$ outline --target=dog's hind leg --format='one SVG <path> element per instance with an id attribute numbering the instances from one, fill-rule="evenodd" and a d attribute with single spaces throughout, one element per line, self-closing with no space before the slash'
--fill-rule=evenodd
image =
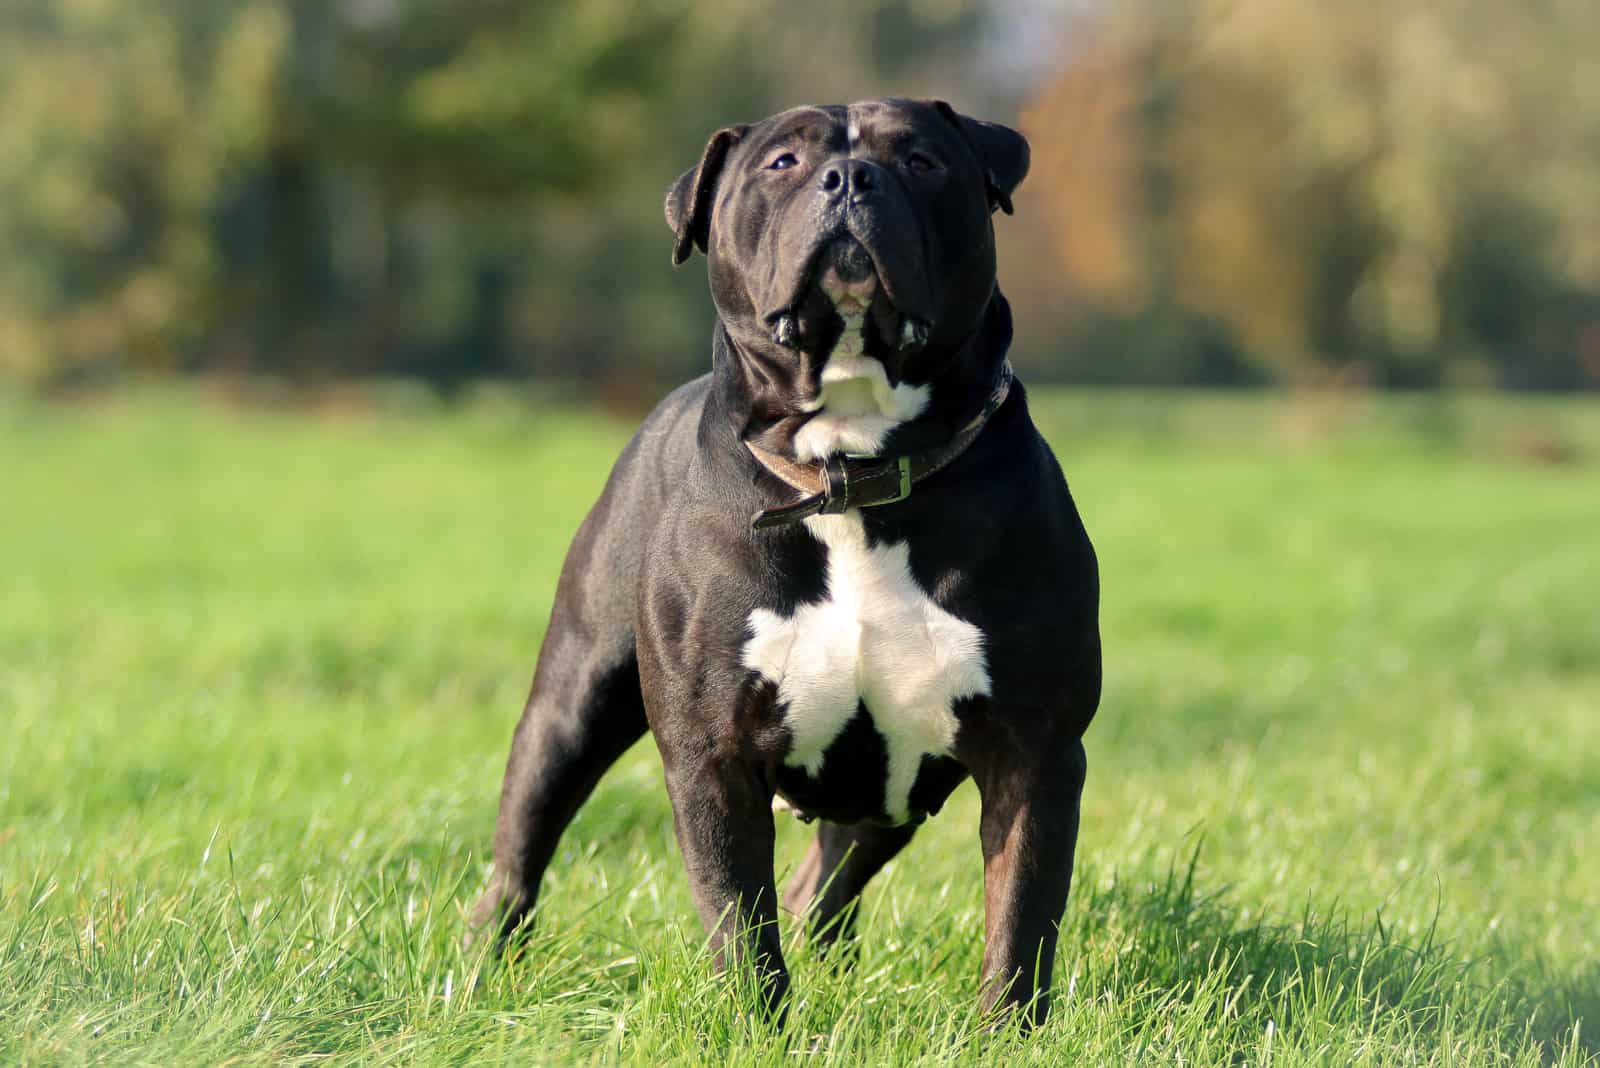
<path id="1" fill-rule="evenodd" d="M 807 922 L 813 940 L 823 952 L 841 939 L 848 941 L 853 935 L 858 900 L 868 881 L 910 841 L 917 827 L 913 824 L 889 827 L 869 824 L 844 825 L 821 820 L 816 837 L 784 893 L 783 905 L 790 911 L 804 914 L 809 907 Z"/>
<path id="2" fill-rule="evenodd" d="M 521 925 L 536 902 L 540 881 L 562 833 L 605 772 L 647 729 L 630 632 L 624 648 L 614 634 L 609 642 L 596 641 L 592 632 L 568 619 L 559 628 L 553 620 L 528 702 L 516 729 L 502 789 L 494 841 L 494 869 L 490 885 L 471 913 L 473 932 L 491 930 L 498 944 Z"/>

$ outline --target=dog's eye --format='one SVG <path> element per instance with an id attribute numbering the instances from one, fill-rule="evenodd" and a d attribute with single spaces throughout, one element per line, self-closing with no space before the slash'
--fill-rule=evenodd
<path id="1" fill-rule="evenodd" d="M 904 164 L 907 169 L 916 172 L 926 172 L 936 169 L 936 165 L 932 159 L 919 152 L 913 152 L 905 159 Z"/>
<path id="2" fill-rule="evenodd" d="M 767 169 L 774 170 L 784 170 L 798 165 L 798 158 L 792 153 L 786 152 L 779 156 L 770 163 Z"/>

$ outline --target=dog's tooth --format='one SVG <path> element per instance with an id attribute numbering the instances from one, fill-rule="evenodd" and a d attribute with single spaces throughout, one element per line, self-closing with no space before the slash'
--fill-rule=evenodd
<path id="1" fill-rule="evenodd" d="M 929 324 L 922 320 L 908 316 L 903 322 L 900 334 L 900 348 L 904 349 L 926 345 L 929 338 Z"/>
<path id="2" fill-rule="evenodd" d="M 799 332 L 798 323 L 794 315 L 790 313 L 784 313 L 778 317 L 773 326 L 772 337 L 774 342 L 785 347 L 793 348 L 798 346 L 799 340 Z"/>

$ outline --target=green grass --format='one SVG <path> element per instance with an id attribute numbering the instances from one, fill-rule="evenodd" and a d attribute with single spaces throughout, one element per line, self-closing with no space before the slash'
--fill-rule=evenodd
<path id="1" fill-rule="evenodd" d="M 458 948 L 462 913 L 483 881 L 500 773 L 567 542 L 629 427 L 617 417 L 490 396 L 444 412 L 418 403 L 316 413 L 226 408 L 186 392 L 151 391 L 73 408 L 0 400 L 0 1063 L 613 1062 L 648 1064 L 1595 1064 L 1600 1036 L 1600 410 L 1574 402 L 1394 399 L 1343 406 L 1260 397 L 1036 393 L 1037 416 L 1059 452 L 1102 558 L 1107 688 L 1094 728 L 1077 879 L 1064 924 L 1053 1019 L 1031 1039 L 989 1031 L 974 1011 L 982 920 L 975 795 L 968 785 L 868 893 L 859 966 L 841 972 L 786 934 L 796 982 L 788 1032 L 774 1035 L 748 1013 L 748 990 L 711 974 L 675 847 L 657 759 L 646 741 L 612 772 L 564 840 L 528 951 L 500 968 Z M 806 829 L 780 823 L 780 866 L 797 863 Z"/>

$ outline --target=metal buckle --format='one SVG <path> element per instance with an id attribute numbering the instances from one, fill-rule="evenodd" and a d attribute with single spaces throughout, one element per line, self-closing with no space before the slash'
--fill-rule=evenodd
<path id="1" fill-rule="evenodd" d="M 906 499 L 910 495 L 912 487 L 912 474 L 910 456 L 902 455 L 897 458 L 899 474 L 899 495 L 886 503 L 892 503 Z"/>

